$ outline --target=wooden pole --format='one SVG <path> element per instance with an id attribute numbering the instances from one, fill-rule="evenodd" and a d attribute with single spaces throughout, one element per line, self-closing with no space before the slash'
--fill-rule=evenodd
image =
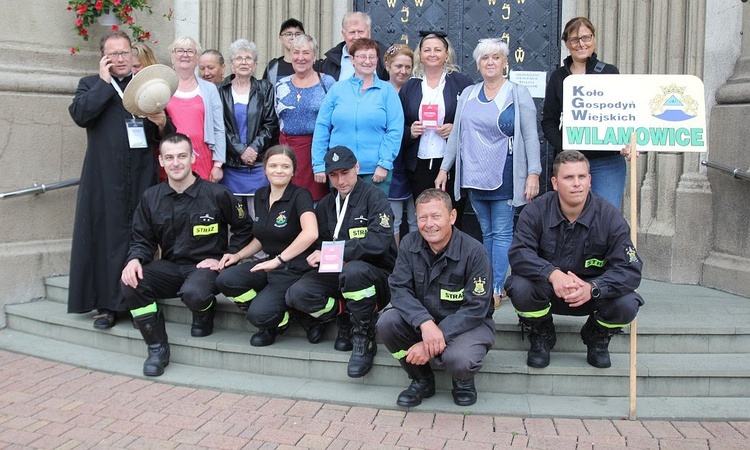
<path id="1" fill-rule="evenodd" d="M 637 249 L 637 232 L 638 226 L 637 203 L 637 143 L 635 133 L 632 133 L 630 139 L 630 175 L 629 179 L 630 197 L 631 239 L 633 244 Z M 637 358 L 637 321 L 635 318 L 630 325 L 630 357 L 629 380 L 629 420 L 636 420 L 637 370 L 636 366 Z"/>

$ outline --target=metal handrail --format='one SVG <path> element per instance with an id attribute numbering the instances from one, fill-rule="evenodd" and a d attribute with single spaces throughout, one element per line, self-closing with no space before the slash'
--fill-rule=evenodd
<path id="1" fill-rule="evenodd" d="M 750 172 L 737 168 L 717 163 L 710 162 L 705 160 L 701 161 L 701 165 L 720 170 L 729 173 L 731 173 L 734 178 L 738 178 L 750 181 Z"/>
<path id="2" fill-rule="evenodd" d="M 0 193 L 0 199 L 23 196 L 32 194 L 36 195 L 44 193 L 48 191 L 79 185 L 80 181 L 79 179 L 73 179 L 49 184 L 42 184 L 40 185 L 36 183 L 31 187 L 5 193 Z"/>

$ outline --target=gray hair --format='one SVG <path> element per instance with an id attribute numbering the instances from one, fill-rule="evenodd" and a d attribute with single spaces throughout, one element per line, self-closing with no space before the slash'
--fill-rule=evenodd
<path id="1" fill-rule="evenodd" d="M 360 22 L 365 22 L 367 29 L 371 31 L 372 21 L 371 17 L 367 14 L 363 12 L 349 12 L 344 15 L 342 22 L 342 31 L 345 31 L 347 25 L 351 23 Z"/>
<path id="2" fill-rule="evenodd" d="M 169 47 L 168 52 L 173 53 L 175 49 L 187 47 L 191 45 L 195 47 L 196 51 L 196 59 L 203 51 L 201 46 L 199 42 L 192 38 L 187 36 L 183 36 L 175 39 Z"/>
<path id="3" fill-rule="evenodd" d="M 311 50 L 316 57 L 318 53 L 318 45 L 317 40 L 313 37 L 306 34 L 302 34 L 293 40 L 291 44 L 291 48 L 292 50 L 296 49 L 300 49 L 304 47 L 308 44 L 310 44 Z"/>
<path id="4" fill-rule="evenodd" d="M 252 57 L 257 63 L 258 57 L 257 47 L 256 44 L 247 40 L 247 39 L 242 38 L 235 41 L 230 45 L 229 50 L 229 61 L 233 60 L 237 53 L 245 51 L 251 54 Z"/>
<path id="5" fill-rule="evenodd" d="M 509 53 L 509 47 L 504 41 L 498 38 L 487 38 L 485 39 L 480 39 L 473 52 L 473 59 L 478 63 L 482 57 L 491 54 L 501 52 L 506 58 Z"/>

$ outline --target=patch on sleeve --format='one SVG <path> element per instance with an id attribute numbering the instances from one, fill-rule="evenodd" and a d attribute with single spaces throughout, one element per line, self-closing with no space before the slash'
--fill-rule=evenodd
<path id="1" fill-rule="evenodd" d="M 379 223 L 382 228 L 387 228 L 385 229 L 391 228 L 390 219 L 390 218 L 387 213 L 382 213 L 380 214 L 379 215 L 380 221 Z"/>
<path id="2" fill-rule="evenodd" d="M 237 202 L 236 207 L 237 212 L 239 219 L 243 219 L 246 217 L 246 213 L 243 205 L 241 202 Z"/>
<path id="3" fill-rule="evenodd" d="M 486 287 L 487 277 L 474 277 L 473 279 L 474 287 L 472 291 L 474 295 L 482 296 L 482 295 L 486 294 Z"/>
<path id="4" fill-rule="evenodd" d="M 639 262 L 640 260 L 638 256 L 634 247 L 632 246 L 627 246 L 625 249 L 625 254 L 626 258 L 629 263 Z"/>

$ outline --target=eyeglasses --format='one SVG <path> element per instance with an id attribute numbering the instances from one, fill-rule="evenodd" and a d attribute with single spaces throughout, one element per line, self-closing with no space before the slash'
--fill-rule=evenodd
<path id="1" fill-rule="evenodd" d="M 353 57 L 357 59 L 360 61 L 365 61 L 369 60 L 371 61 L 375 61 L 378 59 L 377 55 L 368 55 L 358 54 L 360 55 L 356 55 Z"/>
<path id="2" fill-rule="evenodd" d="M 173 50 L 173 54 L 174 53 L 179 56 L 187 55 L 191 57 L 194 57 L 197 53 L 198 52 L 194 49 L 188 49 L 178 48 Z"/>
<path id="3" fill-rule="evenodd" d="M 244 57 L 238 56 L 233 58 L 234 62 L 239 64 L 246 63 L 251 63 L 255 61 L 255 59 L 251 56 Z"/>
<path id="4" fill-rule="evenodd" d="M 573 38 L 568 39 L 567 42 L 574 46 L 578 45 L 579 43 L 590 44 L 593 39 L 593 35 L 591 34 L 587 34 L 589 35 L 584 35 L 579 37 Z"/>
<path id="5" fill-rule="evenodd" d="M 106 53 L 107 58 L 111 60 L 116 60 L 120 58 L 121 57 L 124 59 L 128 57 L 131 53 L 132 52 L 126 51 L 122 52 L 120 52 Z"/>
<path id="6" fill-rule="evenodd" d="M 286 38 L 296 38 L 304 34 L 303 32 L 292 32 L 291 31 L 287 32 L 281 33 L 281 37 L 282 36 Z"/>

